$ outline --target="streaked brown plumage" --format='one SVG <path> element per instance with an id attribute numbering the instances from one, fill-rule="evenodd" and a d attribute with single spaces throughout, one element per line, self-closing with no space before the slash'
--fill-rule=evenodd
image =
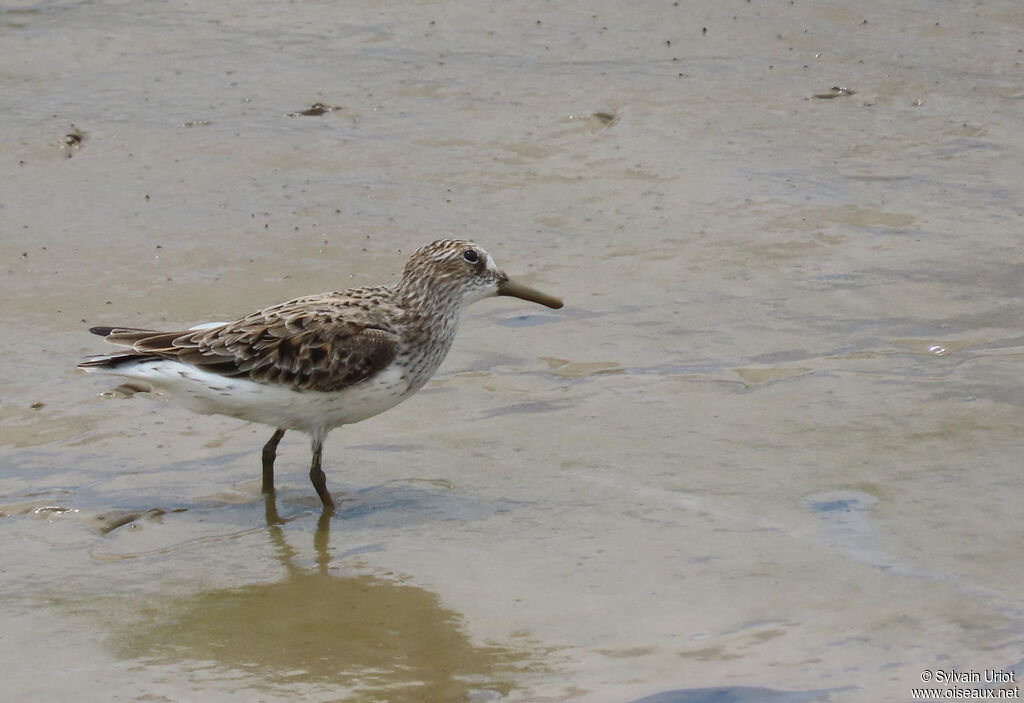
<path id="1" fill-rule="evenodd" d="M 229 323 L 213 323 L 174 333 L 131 328 L 95 327 L 90 330 L 127 350 L 90 358 L 78 366 L 89 371 L 101 371 L 125 377 L 132 391 L 156 388 L 198 413 L 217 413 L 271 425 L 278 428 L 263 449 L 263 492 L 273 493 L 273 467 L 278 442 L 288 428 L 311 434 L 314 454 L 309 476 L 326 508 L 334 506 L 320 464 L 323 440 L 332 428 L 365 419 L 394 406 L 420 389 L 442 363 L 453 341 L 462 307 L 486 297 L 505 294 L 559 309 L 562 301 L 509 280 L 483 249 L 468 241 L 441 240 L 422 247 L 411 257 L 397 286 L 365 287 L 302 297 L 261 310 Z"/>

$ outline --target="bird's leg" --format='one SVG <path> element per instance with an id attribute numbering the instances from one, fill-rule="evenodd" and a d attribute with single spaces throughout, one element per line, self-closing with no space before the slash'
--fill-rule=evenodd
<path id="1" fill-rule="evenodd" d="M 276 457 L 276 452 L 278 444 L 285 434 L 285 430 L 278 428 L 264 446 L 262 452 L 262 493 L 266 495 L 271 495 L 275 492 L 274 483 L 274 464 Z"/>
<path id="2" fill-rule="evenodd" d="M 312 441 L 312 461 L 310 471 L 310 478 L 326 510 L 333 510 L 335 506 L 332 498 L 327 488 L 325 475 L 321 467 L 323 440 L 315 437 Z"/>

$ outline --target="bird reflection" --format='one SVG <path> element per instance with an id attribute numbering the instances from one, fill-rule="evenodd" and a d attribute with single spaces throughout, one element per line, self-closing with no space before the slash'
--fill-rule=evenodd
<path id="1" fill-rule="evenodd" d="M 283 528 L 301 517 L 281 518 L 273 496 L 266 497 L 267 530 L 276 558 L 285 569 L 285 577 L 275 582 L 201 592 L 171 603 L 166 618 L 144 625 L 128 643 L 134 653 L 157 663 L 204 661 L 259 677 L 254 685 L 282 686 L 299 693 L 303 684 L 338 689 L 349 700 L 379 700 L 383 694 L 389 701 L 456 701 L 478 696 L 503 697 L 513 688 L 516 674 L 527 668 L 527 653 L 503 647 L 474 645 L 463 632 L 461 615 L 441 606 L 439 596 L 425 589 L 367 574 L 343 576 L 331 573 L 329 542 L 333 511 L 322 511 L 312 538 L 316 568 L 302 565 L 302 551 L 288 543 L 303 532 Z"/>
<path id="2" fill-rule="evenodd" d="M 275 494 L 271 492 L 263 495 L 265 506 L 265 518 L 269 534 L 273 543 L 278 550 L 279 558 L 289 571 L 294 571 L 293 562 L 297 555 L 297 551 L 290 547 L 287 542 L 282 528 L 288 521 L 281 517 L 277 509 Z M 335 513 L 335 506 L 324 506 L 319 516 L 313 538 L 314 549 L 319 573 L 326 575 L 328 571 L 330 559 L 329 554 L 329 544 L 331 520 Z"/>

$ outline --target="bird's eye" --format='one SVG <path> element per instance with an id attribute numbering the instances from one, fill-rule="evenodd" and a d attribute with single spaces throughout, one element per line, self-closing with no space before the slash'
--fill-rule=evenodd
<path id="1" fill-rule="evenodd" d="M 478 255 L 476 251 L 472 249 L 469 249 L 463 252 L 463 257 L 466 262 L 473 264 L 477 263 L 479 259 Z"/>

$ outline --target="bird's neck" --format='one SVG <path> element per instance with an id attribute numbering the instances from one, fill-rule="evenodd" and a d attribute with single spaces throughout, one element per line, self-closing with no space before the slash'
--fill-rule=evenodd
<path id="1" fill-rule="evenodd" d="M 402 281 L 395 288 L 395 298 L 402 311 L 403 321 L 410 329 L 415 329 L 418 335 L 449 345 L 454 337 L 463 304 L 461 291 L 444 286 L 428 285 L 408 277 L 403 277 Z"/>
<path id="2" fill-rule="evenodd" d="M 458 317 L 463 305 L 462 290 L 456 286 L 443 285 L 443 281 L 429 280 L 422 280 L 405 275 L 395 288 L 395 297 L 401 307 L 415 317 L 434 318 Z"/>
<path id="3" fill-rule="evenodd" d="M 462 306 L 461 299 L 427 287 L 419 286 L 404 286 L 400 284 L 396 287 L 394 298 L 400 309 L 402 334 L 405 341 L 402 363 L 410 370 L 408 394 L 414 392 L 424 385 L 442 363 L 453 343 L 458 325 Z"/>

